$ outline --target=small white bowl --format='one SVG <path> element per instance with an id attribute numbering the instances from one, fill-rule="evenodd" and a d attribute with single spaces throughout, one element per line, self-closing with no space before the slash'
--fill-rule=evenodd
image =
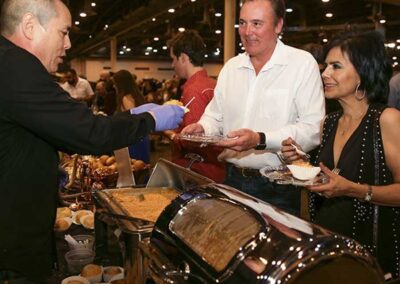
<path id="1" fill-rule="evenodd" d="M 309 180 L 315 178 L 321 170 L 320 167 L 308 167 L 293 165 L 287 165 L 291 173 L 296 179 L 303 180 Z"/>
<path id="2" fill-rule="evenodd" d="M 112 278 L 114 280 L 125 278 L 124 277 L 124 270 L 122 267 L 116 266 L 108 266 L 103 268 L 103 280 L 106 282 L 110 282 Z M 113 272 L 118 269 L 119 271 L 120 272 L 111 274 L 107 273 L 108 271 L 113 270 Z"/>
<path id="3" fill-rule="evenodd" d="M 61 284 L 78 283 L 76 282 L 72 282 L 74 281 L 78 281 L 82 283 L 83 284 L 90 284 L 90 283 L 86 278 L 79 276 L 71 276 L 69 277 L 68 277 L 62 280 Z"/>

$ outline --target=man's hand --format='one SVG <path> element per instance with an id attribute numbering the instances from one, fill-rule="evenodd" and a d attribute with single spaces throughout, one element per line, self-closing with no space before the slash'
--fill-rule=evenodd
<path id="1" fill-rule="evenodd" d="M 204 129 L 202 125 L 198 123 L 194 123 L 187 125 L 181 132 L 181 134 L 204 134 Z"/>
<path id="2" fill-rule="evenodd" d="M 155 125 L 156 123 L 155 131 L 163 131 L 177 128 L 182 121 L 184 113 L 184 109 L 179 106 L 173 105 L 164 105 L 162 106 L 158 106 L 152 109 L 151 109 L 150 113 L 152 114 L 155 119 Z"/>
<path id="3" fill-rule="evenodd" d="M 259 133 L 255 132 L 250 129 L 240 129 L 238 130 L 232 131 L 227 134 L 227 137 L 232 139 L 230 139 L 222 140 L 215 145 L 231 149 L 237 151 L 243 151 L 247 150 L 252 149 L 259 143 Z"/>

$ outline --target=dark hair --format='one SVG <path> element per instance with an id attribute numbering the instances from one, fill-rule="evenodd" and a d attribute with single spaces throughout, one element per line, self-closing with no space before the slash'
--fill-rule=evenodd
<path id="1" fill-rule="evenodd" d="M 279 19 L 285 19 L 286 9 L 285 1 L 283 0 L 264 0 L 270 2 L 273 10 L 275 14 L 275 19 L 274 23 L 275 25 L 277 24 Z M 244 0 L 242 1 L 242 5 L 243 5 L 248 2 L 257 1 L 255 0 Z"/>
<path id="2" fill-rule="evenodd" d="M 168 41 L 168 45 L 172 50 L 173 54 L 177 57 L 180 57 L 181 53 L 185 53 L 189 58 L 191 62 L 194 66 L 203 66 L 204 60 L 204 56 L 206 52 L 206 48 L 202 38 L 200 36 L 197 31 L 191 30 L 187 30 L 183 32 L 176 35 L 170 40 Z"/>
<path id="3" fill-rule="evenodd" d="M 389 92 L 389 83 L 392 73 L 392 69 L 385 48 L 383 38 L 377 31 L 363 33 L 355 32 L 348 32 L 340 34 L 331 41 L 324 49 L 324 59 L 330 50 L 335 47 L 339 47 L 344 55 L 346 54 L 360 77 L 360 81 L 359 90 L 365 90 L 367 99 L 370 104 L 376 102 L 386 104 Z"/>
<path id="4" fill-rule="evenodd" d="M 142 105 L 145 101 L 143 96 L 134 80 L 132 75 L 129 71 L 125 70 L 119 70 L 118 72 L 114 73 L 113 77 L 112 77 L 116 87 L 117 88 L 116 93 L 116 112 L 121 112 L 122 98 L 126 95 L 130 95 L 133 97 L 136 106 Z"/>

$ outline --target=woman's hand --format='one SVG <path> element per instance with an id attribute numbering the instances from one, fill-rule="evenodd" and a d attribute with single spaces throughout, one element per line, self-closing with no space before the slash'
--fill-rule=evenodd
<path id="1" fill-rule="evenodd" d="M 351 188 L 353 182 L 350 181 L 340 175 L 333 172 L 327 167 L 322 163 L 320 163 L 320 167 L 322 171 L 329 179 L 328 183 L 320 185 L 308 186 L 307 187 L 310 191 L 314 192 L 327 198 L 342 196 L 346 196 L 349 194 L 348 189 Z"/>

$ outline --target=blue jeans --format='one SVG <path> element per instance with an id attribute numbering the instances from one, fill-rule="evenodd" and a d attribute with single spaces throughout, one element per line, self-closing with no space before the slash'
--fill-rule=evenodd
<path id="1" fill-rule="evenodd" d="M 226 170 L 226 176 L 224 184 L 228 185 L 248 194 L 275 206 L 295 216 L 300 216 L 300 200 L 301 192 L 300 188 L 290 185 L 281 185 L 271 182 L 266 178 L 262 176 L 254 177 L 247 177 L 240 175 L 233 169 L 234 165 L 228 164 Z"/>

